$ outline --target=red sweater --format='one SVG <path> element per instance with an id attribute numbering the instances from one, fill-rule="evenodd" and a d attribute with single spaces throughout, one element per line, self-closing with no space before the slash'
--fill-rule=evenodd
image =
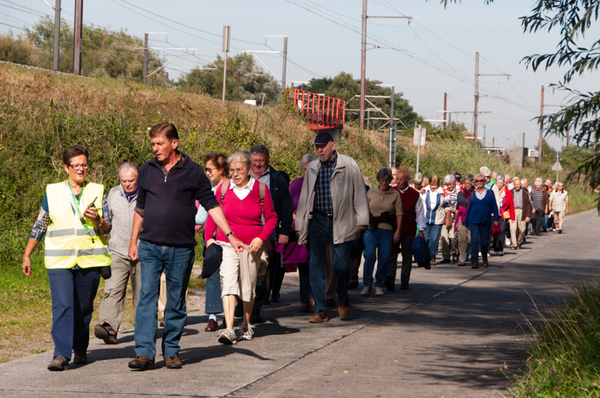
<path id="1" fill-rule="evenodd" d="M 510 220 L 515 220 L 515 209 L 513 196 L 511 191 L 505 186 L 504 185 L 503 190 L 505 192 L 505 196 L 502 203 L 503 205 L 501 209 L 500 210 L 500 216 L 504 221 L 508 220 L 504 218 L 503 214 L 505 211 L 509 211 L 510 216 Z"/>
<path id="2" fill-rule="evenodd" d="M 268 187 L 266 187 L 262 211 L 260 202 L 259 183 L 256 181 L 251 191 L 247 197 L 242 200 L 228 187 L 222 203 L 221 202 L 221 185 L 218 186 L 215 193 L 217 200 L 221 205 L 226 218 L 235 236 L 245 244 L 250 244 L 254 238 L 259 237 L 263 242 L 267 240 L 274 231 L 277 223 L 277 216 L 274 210 L 273 203 Z M 222 230 L 218 228 L 212 218 L 208 216 L 204 231 L 206 240 L 211 239 L 216 228 L 217 231 L 216 240 L 227 242 L 228 240 Z M 261 216 L 264 211 L 265 224 L 263 228 Z"/>

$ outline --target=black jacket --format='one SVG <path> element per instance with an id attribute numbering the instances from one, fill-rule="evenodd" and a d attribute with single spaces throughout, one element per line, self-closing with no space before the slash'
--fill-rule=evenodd
<path id="1" fill-rule="evenodd" d="M 138 186 L 137 209 L 143 210 L 143 221 L 140 239 L 159 245 L 182 247 L 193 246 L 197 244 L 194 238 L 195 217 L 197 210 L 195 204 L 196 199 L 207 211 L 219 205 L 211 189 L 211 184 L 200 165 L 194 162 L 182 152 L 181 162 L 171 168 L 166 178 L 156 158 L 149 159 L 141 168 L 138 177 Z"/>
<path id="2" fill-rule="evenodd" d="M 283 176 L 271 166 L 269 166 L 270 180 L 269 188 L 270 192 L 278 219 L 278 223 L 275 230 L 276 240 L 280 234 L 289 236 L 293 219 L 293 204 L 289 192 L 289 187 Z"/>

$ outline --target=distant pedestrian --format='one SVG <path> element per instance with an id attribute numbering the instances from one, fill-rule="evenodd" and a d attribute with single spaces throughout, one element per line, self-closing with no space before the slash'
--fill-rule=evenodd
<path id="1" fill-rule="evenodd" d="M 474 190 L 473 183 L 474 177 L 472 174 L 468 174 L 463 177 L 463 190 L 457 194 L 457 210 L 455 226 L 458 239 L 458 249 L 459 253 L 458 266 L 465 266 L 468 255 L 468 247 L 471 243 L 470 232 L 465 226 L 466 218 L 470 197 Z"/>
<path id="2" fill-rule="evenodd" d="M 472 268 L 478 268 L 478 253 L 480 250 L 482 257 L 482 262 L 484 267 L 488 267 L 488 257 L 487 259 L 489 241 L 492 225 L 499 225 L 499 219 L 497 202 L 495 197 L 491 191 L 485 188 L 485 178 L 482 174 L 475 175 L 475 190 L 471 195 L 465 220 L 465 225 L 470 232 L 471 236 L 471 256 Z"/>
<path id="3" fill-rule="evenodd" d="M 556 191 L 553 192 L 550 197 L 550 207 L 554 215 L 555 223 L 558 234 L 562 233 L 562 229 L 564 218 L 568 213 L 569 209 L 568 198 L 568 192 L 564 188 L 564 183 L 559 181 Z"/>
<path id="4" fill-rule="evenodd" d="M 515 209 L 515 223 L 510 224 L 512 249 L 520 249 L 524 241 L 527 224 L 530 220 L 532 207 L 528 191 L 523 187 L 520 179 L 516 177 L 513 181 L 514 185 L 512 192 Z"/>
<path id="5" fill-rule="evenodd" d="M 430 179 L 428 186 L 424 188 L 424 192 L 421 196 L 424 209 L 426 222 L 425 237 L 428 242 L 431 258 L 431 264 L 436 266 L 436 256 L 438 252 L 438 248 L 442 229 L 445 221 L 444 198 L 444 190 L 439 184 L 439 179 L 437 175 L 433 175 Z"/>
<path id="6" fill-rule="evenodd" d="M 369 209 L 364 181 L 359 167 L 352 158 L 338 153 L 335 149 L 335 143 L 332 136 L 326 132 L 317 134 L 314 143 L 320 159 L 311 162 L 306 173 L 298 206 L 295 229 L 300 232 L 299 244 L 309 244 L 310 257 L 309 262 L 311 287 L 316 303 L 315 315 L 310 319 L 311 323 L 328 322 L 325 297 L 324 261 L 328 243 L 333 243 L 334 258 L 332 265 L 336 272 L 338 305 L 338 311 L 341 318 L 347 318 L 350 312 L 348 290 L 350 267 L 349 260 L 352 241 L 366 228 L 369 222 Z"/>
<path id="7" fill-rule="evenodd" d="M 510 231 L 510 224 L 515 222 L 515 214 L 514 203 L 511 191 L 506 187 L 504 177 L 503 175 L 498 175 L 496 180 L 499 193 L 497 200 L 498 209 L 499 211 L 501 231 L 499 235 L 493 237 L 493 255 L 499 256 L 503 256 L 506 236 Z"/>
<path id="8" fill-rule="evenodd" d="M 549 205 L 549 200 L 547 191 L 542 185 L 542 178 L 536 178 L 534 188 L 531 192 L 530 197 L 532 204 L 532 213 L 533 235 L 540 236 L 544 219 L 544 215 L 546 215 L 548 211 Z"/>
<path id="9" fill-rule="evenodd" d="M 444 222 L 441 233 L 442 258 L 442 263 L 450 263 L 457 259 L 457 244 L 454 226 L 454 222 L 457 205 L 457 200 L 459 192 L 456 185 L 456 181 L 453 174 L 448 174 L 443 178 L 443 182 L 445 191 L 444 202 L 443 208 L 444 206 L 445 215 Z"/>
<path id="10" fill-rule="evenodd" d="M 138 302 L 141 283 L 141 273 L 139 260 L 132 261 L 128 256 L 128 252 L 138 191 L 137 184 L 139 166 L 133 162 L 125 162 L 119 166 L 117 174 L 121 183 L 110 190 L 107 200 L 109 212 L 112 221 L 111 236 L 109 243 L 109 247 L 111 254 L 111 277 L 106 281 L 104 289 L 104 297 L 98 308 L 99 319 L 100 323 L 95 326 L 94 333 L 97 338 L 101 339 L 107 344 L 118 344 L 117 335 L 123 319 L 128 280 L 131 279 L 131 283 L 134 314 Z"/>
<path id="11" fill-rule="evenodd" d="M 370 212 L 370 224 L 363 236 L 364 248 L 363 281 L 364 287 L 360 295 L 371 297 L 373 284 L 375 288 L 375 296 L 384 296 L 383 288 L 387 272 L 388 262 L 393 249 L 393 244 L 400 241 L 400 230 L 403 212 L 400 194 L 390 186 L 392 178 L 391 170 L 384 167 L 378 171 L 376 177 L 379 182 L 379 187 L 369 190 L 367 194 Z M 376 261 L 377 267 L 375 281 L 373 281 L 373 272 Z"/>

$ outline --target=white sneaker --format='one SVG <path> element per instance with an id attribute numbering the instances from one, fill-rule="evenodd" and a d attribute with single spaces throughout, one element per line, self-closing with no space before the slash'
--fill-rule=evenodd
<path id="1" fill-rule="evenodd" d="M 251 340 L 253 339 L 253 335 L 254 333 L 252 325 L 244 323 L 242 323 L 240 328 L 241 340 Z"/>
<path id="2" fill-rule="evenodd" d="M 237 337 L 233 329 L 228 328 L 223 330 L 219 333 L 218 340 L 221 343 L 227 345 L 235 345 L 237 342 Z"/>
<path id="3" fill-rule="evenodd" d="M 372 286 L 364 286 L 364 287 L 361 292 L 361 295 L 364 296 L 371 296 L 372 292 Z"/>
<path id="4" fill-rule="evenodd" d="M 384 296 L 384 292 L 382 287 L 375 287 L 375 296 Z"/>

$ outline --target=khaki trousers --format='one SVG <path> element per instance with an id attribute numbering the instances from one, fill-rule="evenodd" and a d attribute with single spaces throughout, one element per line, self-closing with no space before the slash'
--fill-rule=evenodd
<path id="1" fill-rule="evenodd" d="M 468 253 L 468 246 L 471 242 L 470 232 L 462 222 L 460 219 L 458 219 L 456 233 L 458 237 L 459 262 L 459 263 L 463 265 L 466 261 Z"/>
<path id="2" fill-rule="evenodd" d="M 514 247 L 522 244 L 524 240 L 526 229 L 527 223 L 522 220 L 523 209 L 515 209 L 515 222 L 509 223 L 510 225 L 511 243 Z"/>
<path id="3" fill-rule="evenodd" d="M 226 295 L 235 295 L 245 302 L 249 302 L 255 298 L 255 290 L 258 277 L 266 275 L 268 262 L 266 251 L 261 247 L 257 252 L 252 254 L 245 250 L 240 253 L 236 253 L 230 243 L 217 241 L 218 244 L 223 247 L 223 257 L 220 269 L 220 273 L 223 282 L 222 291 L 222 297 Z"/>
<path id="4" fill-rule="evenodd" d="M 454 228 L 453 223 L 450 227 L 442 226 L 441 237 L 442 253 L 443 259 L 451 260 L 451 255 L 456 252 L 456 244 Z"/>
<path id="5" fill-rule="evenodd" d="M 107 323 L 116 331 L 118 331 L 122 322 L 124 312 L 128 280 L 131 278 L 131 283 L 133 294 L 133 307 L 135 312 L 138 302 L 141 283 L 141 277 L 140 262 L 125 259 L 114 253 L 111 253 L 111 277 L 106 280 L 104 291 L 104 297 L 98 308 L 100 324 Z"/>

